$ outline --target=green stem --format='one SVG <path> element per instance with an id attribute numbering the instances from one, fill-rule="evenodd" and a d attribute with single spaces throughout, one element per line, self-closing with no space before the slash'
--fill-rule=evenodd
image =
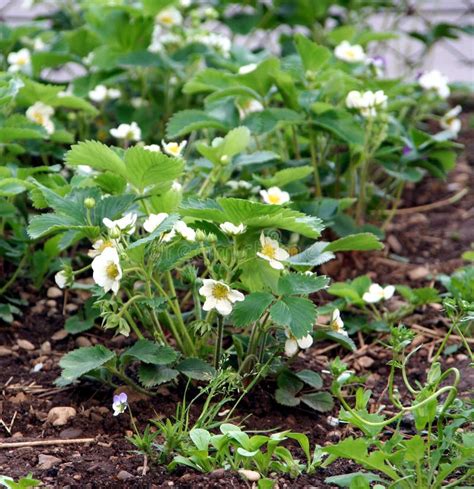
<path id="1" fill-rule="evenodd" d="M 0 289 L 0 295 L 4 295 L 2 294 L 14 283 L 20 272 L 24 266 L 26 261 L 28 257 L 28 253 L 26 253 L 22 258 L 19 263 L 18 266 L 15 271 L 7 282 Z"/>
<path id="2" fill-rule="evenodd" d="M 214 364 L 215 369 L 218 370 L 221 362 L 222 350 L 222 346 L 224 334 L 224 320 L 222 316 L 217 316 L 217 334 L 215 347 Z"/>
<path id="3" fill-rule="evenodd" d="M 318 197 L 322 197 L 322 192 L 319 171 L 315 136 L 311 128 L 309 133 L 310 139 L 310 148 L 311 160 L 313 168 L 314 177 L 315 191 L 315 195 Z"/>

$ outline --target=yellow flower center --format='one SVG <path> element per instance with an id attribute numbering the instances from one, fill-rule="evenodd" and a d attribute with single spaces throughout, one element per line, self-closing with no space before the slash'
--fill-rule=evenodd
<path id="1" fill-rule="evenodd" d="M 167 147 L 168 151 L 174 154 L 178 154 L 179 152 L 179 147 L 177 143 L 169 143 Z"/>
<path id="2" fill-rule="evenodd" d="M 106 273 L 108 277 L 109 278 L 114 280 L 118 277 L 119 273 L 119 271 L 118 266 L 114 263 L 112 262 L 108 264 L 106 268 Z"/>
<path id="3" fill-rule="evenodd" d="M 173 24 L 174 20 L 172 16 L 168 14 L 162 14 L 159 18 L 160 22 L 161 22 L 164 24 L 169 25 Z"/>
<path id="4" fill-rule="evenodd" d="M 262 250 L 262 254 L 272 259 L 274 259 L 276 255 L 276 250 L 274 246 L 270 244 L 266 243 L 268 244 L 263 245 Z"/>
<path id="5" fill-rule="evenodd" d="M 279 204 L 280 202 L 280 196 L 276 194 L 269 194 L 268 197 L 269 202 L 272 204 Z"/>
<path id="6" fill-rule="evenodd" d="M 225 285 L 221 284 L 216 284 L 213 286 L 212 293 L 213 297 L 218 300 L 225 299 L 228 297 L 229 291 L 227 287 Z"/>
<path id="7" fill-rule="evenodd" d="M 40 113 L 34 113 L 33 116 L 33 118 L 38 124 L 43 125 L 45 121 L 45 117 Z"/>
<path id="8" fill-rule="evenodd" d="M 113 243 L 110 241 L 104 241 L 98 248 L 98 250 L 101 254 L 106 248 L 110 247 L 113 247 Z"/>

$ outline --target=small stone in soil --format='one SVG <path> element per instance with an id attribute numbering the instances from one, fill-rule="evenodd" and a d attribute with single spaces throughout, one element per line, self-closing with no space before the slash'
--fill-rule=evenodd
<path id="1" fill-rule="evenodd" d="M 44 454 L 39 454 L 38 459 L 38 468 L 42 470 L 48 470 L 55 466 L 56 465 L 62 462 L 62 460 L 56 457 L 50 455 Z"/>
<path id="2" fill-rule="evenodd" d="M 53 299 L 61 297 L 63 294 L 63 293 L 59 288 L 55 287 L 50 287 L 47 292 L 47 297 L 51 299 Z"/>
<path id="3" fill-rule="evenodd" d="M 9 356 L 13 354 L 12 350 L 9 349 L 9 348 L 2 346 L 0 346 L 0 357 L 4 357 Z"/>
<path id="4" fill-rule="evenodd" d="M 30 341 L 23 339 L 18 339 L 17 341 L 17 345 L 21 348 L 28 351 L 31 351 L 35 349 L 35 347 Z"/>
<path id="5" fill-rule="evenodd" d="M 58 436 L 62 439 L 72 439 L 77 438 L 81 436 L 83 432 L 81 429 L 77 428 L 69 428 L 62 430 Z"/>
<path id="6" fill-rule="evenodd" d="M 92 346 L 92 344 L 90 340 L 87 337 L 83 336 L 79 336 L 76 340 L 75 342 L 78 347 L 87 347 Z"/>
<path id="7" fill-rule="evenodd" d="M 128 472 L 124 470 L 122 470 L 117 474 L 117 478 L 120 480 L 127 480 L 133 478 L 134 476 Z"/>
<path id="8" fill-rule="evenodd" d="M 430 270 L 425 267 L 421 266 L 413 269 L 408 272 L 408 277 L 413 281 L 422 279 L 426 277 L 430 274 Z"/>
<path id="9" fill-rule="evenodd" d="M 64 329 L 61 329 L 52 335 L 51 339 L 54 341 L 59 341 L 64 339 L 68 336 L 68 332 Z"/>
<path id="10" fill-rule="evenodd" d="M 47 416 L 47 422 L 51 423 L 54 426 L 62 426 L 66 424 L 72 418 L 76 416 L 76 410 L 72 407 L 66 407 L 55 407 L 50 410 Z"/>
<path id="11" fill-rule="evenodd" d="M 51 349 L 51 343 L 48 341 L 46 341 L 41 344 L 40 350 L 42 354 L 50 354 L 52 350 Z"/>

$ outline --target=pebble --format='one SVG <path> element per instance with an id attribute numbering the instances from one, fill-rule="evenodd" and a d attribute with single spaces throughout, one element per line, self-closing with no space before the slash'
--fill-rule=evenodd
<path id="1" fill-rule="evenodd" d="M 87 337 L 83 336 L 78 336 L 80 337 L 76 338 L 75 342 L 78 347 L 87 347 L 92 346 L 92 344 L 90 340 Z"/>
<path id="2" fill-rule="evenodd" d="M 135 477 L 132 474 L 124 470 L 122 470 L 117 474 L 117 478 L 120 480 L 128 480 Z"/>
<path id="3" fill-rule="evenodd" d="M 412 280 L 418 280 L 422 279 L 426 277 L 430 274 L 430 270 L 425 267 L 421 266 L 413 269 L 408 272 L 408 277 Z"/>
<path id="4" fill-rule="evenodd" d="M 66 407 L 55 407 L 51 409 L 48 413 L 47 418 L 47 422 L 51 423 L 54 426 L 62 426 L 66 424 L 72 418 L 76 416 L 77 412 L 73 407 Z"/>
<path id="5" fill-rule="evenodd" d="M 42 354 L 50 354 L 52 350 L 51 347 L 51 343 L 48 341 L 46 341 L 41 344 L 40 350 Z"/>
<path id="6" fill-rule="evenodd" d="M 48 470 L 55 466 L 56 465 L 62 462 L 62 460 L 58 458 L 51 455 L 43 454 L 39 454 L 38 459 L 38 468 L 44 470 Z"/>
<path id="7" fill-rule="evenodd" d="M 65 306 L 65 310 L 70 313 L 73 312 L 77 311 L 79 307 L 78 306 L 78 305 L 73 303 L 69 303 Z"/>
<path id="8" fill-rule="evenodd" d="M 47 301 L 46 304 L 49 308 L 56 308 L 57 306 L 57 304 L 55 300 L 51 299 Z"/>
<path id="9" fill-rule="evenodd" d="M 370 357 L 366 356 L 363 356 L 357 359 L 357 363 L 363 368 L 368 368 L 374 364 L 374 360 Z"/>
<path id="10" fill-rule="evenodd" d="M 52 335 L 51 339 L 54 341 L 59 341 L 64 339 L 68 336 L 68 332 L 64 329 L 61 329 Z"/>
<path id="11" fill-rule="evenodd" d="M 258 481 L 261 477 L 260 473 L 256 471 L 244 469 L 240 469 L 239 471 L 238 469 L 239 474 L 241 475 L 249 481 L 253 482 Z"/>
<path id="12" fill-rule="evenodd" d="M 17 341 L 17 345 L 21 348 L 25 350 L 31 351 L 35 349 L 35 347 L 30 341 L 23 339 L 18 339 Z"/>
<path id="13" fill-rule="evenodd" d="M 50 287 L 47 292 L 47 297 L 51 299 L 53 299 L 61 297 L 63 294 L 63 293 L 60 288 L 54 287 Z"/>
<path id="14" fill-rule="evenodd" d="M 222 469 L 217 469 L 212 471 L 209 475 L 210 479 L 211 478 L 219 479 L 225 476 L 225 469 L 224 469 L 220 468 Z"/>
<path id="15" fill-rule="evenodd" d="M 13 354 L 12 350 L 9 349 L 9 348 L 2 346 L 0 346 L 0 357 L 2 357 L 9 356 Z"/>

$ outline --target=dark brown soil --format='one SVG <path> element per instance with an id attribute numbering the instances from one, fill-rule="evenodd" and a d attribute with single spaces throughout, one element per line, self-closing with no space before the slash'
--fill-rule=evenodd
<path id="1" fill-rule="evenodd" d="M 63 298 L 47 299 L 45 291 L 37 292 L 26 285 L 17 293 L 29 303 L 20 321 L 0 327 L 0 443 L 39 440 L 65 440 L 73 438 L 95 438 L 92 443 L 0 449 L 0 473 L 17 478 L 30 472 L 49 487 L 70 488 L 155 488 L 168 487 L 191 488 L 214 488 L 251 487 L 235 473 L 218 471 L 210 474 L 201 474 L 182 470 L 169 474 L 164 467 L 151 464 L 143 476 L 143 456 L 136 453 L 124 437 L 129 433 L 128 416 L 113 417 L 111 410 L 112 391 L 106 387 L 86 382 L 72 388 L 57 389 L 52 383 L 59 374 L 58 361 L 63 354 L 78 345 L 101 343 L 110 348 L 122 349 L 132 341 L 121 337 L 116 338 L 98 328 L 82 335 L 80 340 L 71 336 L 53 336 L 63 328 L 64 318 L 61 313 Z M 382 252 L 343 254 L 325 267 L 325 272 L 335 280 L 343 280 L 367 273 L 379 283 L 403 283 L 413 286 L 431 285 L 437 273 L 450 273 L 464 264 L 459 255 L 470 248 L 474 238 L 474 130 L 468 130 L 461 134 L 461 140 L 466 146 L 466 151 L 446 183 L 430 178 L 405 191 L 401 208 L 412 210 L 398 214 L 387 231 L 387 246 Z M 251 415 L 244 423 L 249 430 L 293 429 L 307 434 L 313 443 L 322 445 L 335 442 L 352 432 L 345 424 L 335 428 L 328 423 L 328 414 L 319 414 L 304 408 L 284 408 L 273 400 L 273 385 L 263 382 L 240 405 L 239 416 Z M 297 358 L 298 366 L 320 370 L 338 354 L 355 370 L 367 374 L 367 385 L 377 393 L 382 393 L 387 375 L 387 352 L 370 338 L 354 337 L 359 349 L 351 354 L 336 345 L 324 344 Z M 149 418 L 173 416 L 181 394 L 179 388 L 162 388 L 158 397 L 147 399 L 130 396 L 131 404 L 140 427 L 144 427 Z M 327 488 L 324 479 L 330 475 L 345 474 L 358 470 L 356 465 L 340 461 L 312 476 L 304 476 L 294 480 L 284 477 L 279 478 L 279 488 Z M 420 334 L 415 343 L 425 343 L 412 368 L 411 377 L 422 379 L 438 338 Z M 446 326 L 440 308 L 430 306 L 409 318 L 408 323 L 443 331 Z M 49 409 L 58 406 L 69 406 L 76 409 L 76 414 L 65 426 L 53 427 L 46 419 Z M 461 392 L 466 394 L 474 383 L 466 355 L 459 353 L 445 360 L 447 364 L 454 363 L 463 370 Z M 470 190 L 459 202 L 420 212 L 415 207 L 445 200 L 463 188 Z M 52 455 L 60 460 L 51 468 L 45 470 L 38 466 L 39 454 Z M 17 340 L 28 340 L 33 346 L 32 350 L 25 349 Z M 71 304 L 81 304 L 81 297 L 75 296 L 67 301 Z M 43 364 L 42 369 L 33 374 L 32 369 L 38 362 Z"/>

